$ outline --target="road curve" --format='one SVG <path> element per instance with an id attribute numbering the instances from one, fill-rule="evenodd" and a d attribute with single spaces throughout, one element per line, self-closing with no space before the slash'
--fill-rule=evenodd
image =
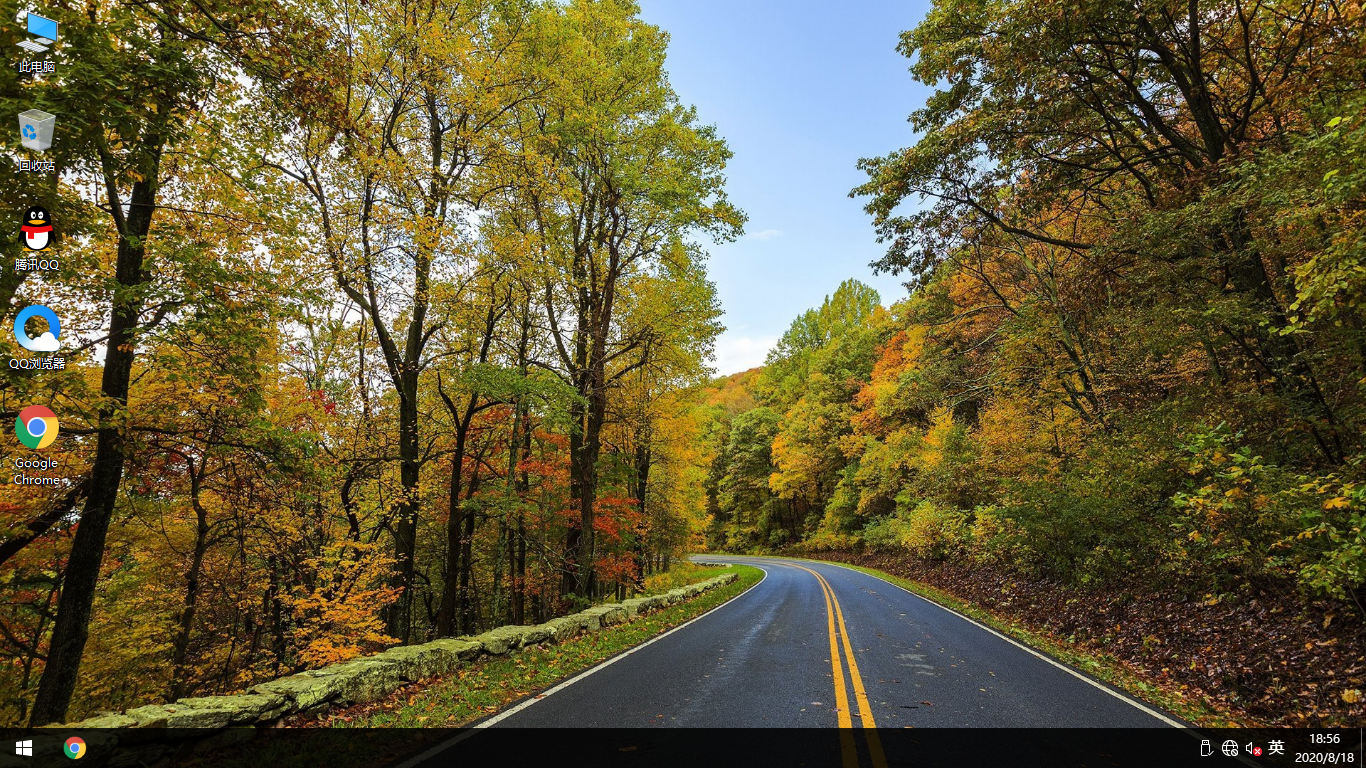
<path id="1" fill-rule="evenodd" d="M 764 580 L 737 598 L 651 642 L 597 666 L 476 726 L 498 728 L 621 728 L 704 727 L 983 728 L 1157 728 L 1182 726 L 1175 718 L 886 581 L 838 565 L 780 558 L 705 556 L 704 561 L 749 564 L 766 571 Z M 859 750 L 878 748 L 874 731 Z M 844 749 L 853 750 L 853 730 L 848 730 Z"/>
<path id="2" fill-rule="evenodd" d="M 684 628 L 605 667 L 592 669 L 573 683 L 490 724 L 496 727 L 834 727 L 842 724 L 832 654 L 829 613 L 821 580 L 828 584 L 837 606 L 835 620 L 847 709 L 854 726 L 862 725 L 858 688 L 865 689 L 868 713 L 879 727 L 1156 727 L 1180 725 L 1167 715 L 888 582 L 838 565 L 774 558 L 708 556 L 706 561 L 750 564 L 766 571 L 766 579 L 743 595 Z M 851 681 L 846 639 L 859 676 Z"/>

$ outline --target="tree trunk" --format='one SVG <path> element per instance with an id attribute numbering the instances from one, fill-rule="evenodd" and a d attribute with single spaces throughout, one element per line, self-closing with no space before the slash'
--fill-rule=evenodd
<path id="1" fill-rule="evenodd" d="M 458 634 L 464 634 L 473 631 L 476 617 L 470 590 L 472 571 L 472 541 L 474 536 L 476 520 L 472 509 L 464 513 L 464 528 L 460 536 L 461 556 L 462 561 L 459 577 L 458 604 L 459 615 Z M 478 489 L 480 476 L 476 465 L 465 499 L 467 503 Z"/>
<path id="2" fill-rule="evenodd" d="M 191 564 L 186 574 L 186 587 L 182 610 L 178 619 L 177 633 L 173 640 L 172 679 L 168 701 L 173 702 L 185 696 L 188 689 L 188 648 L 196 614 L 203 560 L 207 550 L 210 530 L 207 513 L 199 499 L 199 479 L 196 474 L 192 463 L 189 468 L 192 476 L 191 502 L 196 515 L 196 532 Z"/>
<path id="3" fill-rule="evenodd" d="M 419 509 L 417 494 L 420 471 L 417 397 L 418 393 L 417 368 L 415 359 L 409 357 L 398 364 L 402 367 L 399 392 L 399 444 L 401 499 L 396 506 L 393 530 L 395 566 L 391 584 L 400 590 L 399 599 L 388 609 L 387 633 L 406 644 L 410 640 L 413 596 L 412 591 L 415 575 L 415 555 L 417 520 Z"/>
<path id="4" fill-rule="evenodd" d="M 30 721 L 33 727 L 64 721 L 76 684 L 88 631 L 108 531 L 124 471 L 126 442 L 118 412 L 126 407 L 136 349 L 136 333 L 143 304 L 140 288 L 150 279 L 143 268 L 146 243 L 156 205 L 163 138 L 150 134 L 145 143 L 149 150 L 138 181 L 132 187 L 126 218 L 116 185 L 112 158 L 102 151 L 106 189 L 119 233 L 110 329 L 101 384 L 104 403 L 100 410 L 95 454 L 86 503 L 73 539 L 48 654 Z"/>
<path id="5" fill-rule="evenodd" d="M 457 629 L 457 581 L 461 571 L 463 516 L 462 492 L 463 474 L 462 470 L 467 432 L 462 423 L 457 421 L 455 453 L 452 458 L 449 498 L 449 515 L 447 523 L 447 550 L 445 580 L 437 623 L 437 635 L 443 637 L 453 636 Z"/>

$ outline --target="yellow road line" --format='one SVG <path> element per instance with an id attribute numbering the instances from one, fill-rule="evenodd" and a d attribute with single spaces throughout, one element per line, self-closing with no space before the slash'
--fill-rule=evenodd
<path id="1" fill-rule="evenodd" d="M 843 645 L 858 706 L 858 713 L 868 746 L 874 768 L 887 768 L 887 763 L 878 734 L 870 703 L 859 670 L 840 605 L 833 589 L 821 574 L 804 566 L 792 565 L 815 576 L 825 598 L 837 703 L 839 711 L 844 768 L 854 768 L 857 764 L 857 758 L 852 738 L 852 720 L 848 713 L 848 698 L 845 686 L 844 673 L 839 661 L 839 649 L 836 636 L 836 622 Z"/>
<path id="2" fill-rule="evenodd" d="M 877 768 L 886 768 L 887 764 L 870 705 L 857 663 L 840 605 L 833 590 L 821 575 L 817 573 L 818 577 L 830 592 L 834 603 L 840 631 L 857 701 L 859 705 L 861 719 L 873 764 Z"/>
<path id="3" fill-rule="evenodd" d="M 853 736 L 849 701 L 846 689 L 843 670 L 841 666 L 836 636 L 836 613 L 832 606 L 832 595 L 821 585 L 826 608 L 831 660 L 836 702 L 836 708 L 841 741 L 842 760 L 844 768 L 857 768 L 858 763 L 856 747 Z M 803 570 L 808 569 L 797 566 Z"/>

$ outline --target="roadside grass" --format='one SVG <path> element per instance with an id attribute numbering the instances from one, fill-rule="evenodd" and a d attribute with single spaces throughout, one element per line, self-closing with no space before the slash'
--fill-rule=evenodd
<path id="1" fill-rule="evenodd" d="M 1194 725 L 1211 728 L 1246 727 L 1254 724 L 1245 722 L 1197 697 L 1189 695 L 1176 687 L 1160 685 L 1135 672 L 1121 660 L 1095 649 L 1076 645 L 1049 634 L 1033 630 L 1014 618 L 1000 616 L 936 588 L 868 567 L 811 558 L 791 558 L 846 567 L 892 583 L 926 599 L 953 610 L 1074 668 L 1158 707 Z"/>
<path id="2" fill-rule="evenodd" d="M 737 581 L 706 593 L 696 599 L 639 617 L 635 621 L 580 635 L 563 644 L 536 646 L 503 657 L 487 657 L 414 691 L 413 685 L 383 701 L 319 718 L 321 727 L 384 728 L 458 727 L 495 713 L 510 704 L 633 647 L 732 598 L 762 579 L 763 572 L 748 566 L 702 568 L 694 565 L 689 577 L 658 592 L 732 571 L 738 574 Z"/>
<path id="3" fill-rule="evenodd" d="M 731 567 L 712 565 L 702 565 L 686 560 L 674 560 L 669 570 L 647 576 L 644 581 L 644 591 L 640 596 L 650 596 L 670 591 L 675 588 L 705 580 L 735 570 Z"/>
<path id="4" fill-rule="evenodd" d="M 286 723 L 291 733 L 242 745 L 215 759 L 201 763 L 226 768 L 315 768 L 319 764 L 340 766 L 385 765 L 451 735 L 446 729 L 458 729 L 501 710 L 704 613 L 748 590 L 763 578 L 762 570 L 748 566 L 706 567 L 687 564 L 688 577 L 664 590 L 735 571 L 738 580 L 684 602 L 593 633 L 584 633 L 559 645 L 536 646 L 503 656 L 484 657 L 451 674 L 401 689 L 384 700 L 327 714 L 315 719 Z M 367 729 L 365 736 L 347 737 L 349 729 Z"/>

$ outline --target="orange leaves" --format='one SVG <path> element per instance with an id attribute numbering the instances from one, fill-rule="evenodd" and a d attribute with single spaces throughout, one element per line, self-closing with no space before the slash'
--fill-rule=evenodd
<path id="1" fill-rule="evenodd" d="M 304 566 L 310 573 L 299 587 L 282 599 L 294 618 L 293 639 L 297 643 L 299 659 L 309 667 L 321 666 L 373 652 L 397 641 L 383 632 L 382 609 L 398 599 L 399 589 L 387 586 L 386 576 L 393 560 L 376 545 L 359 542 L 343 542 L 325 549 L 322 555 L 305 561 Z"/>
<path id="2" fill-rule="evenodd" d="M 635 532 L 643 521 L 638 502 L 633 498 L 617 495 L 608 494 L 599 496 L 594 506 L 594 529 L 605 543 L 613 545 L 620 543 L 626 533 Z"/>

